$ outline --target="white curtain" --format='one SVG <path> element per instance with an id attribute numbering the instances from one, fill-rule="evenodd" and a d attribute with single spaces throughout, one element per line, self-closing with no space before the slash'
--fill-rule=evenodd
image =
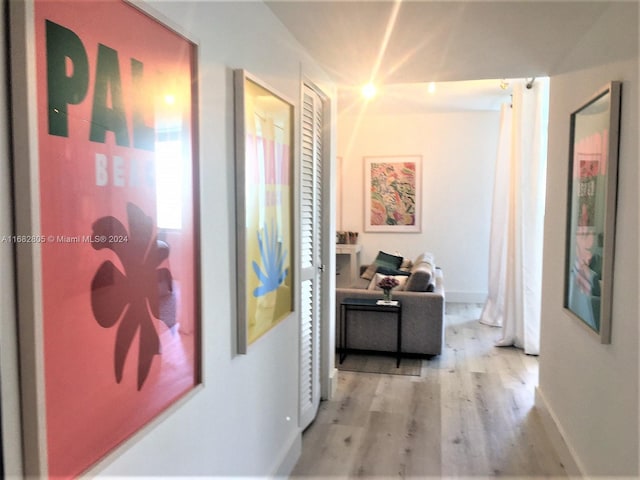
<path id="1" fill-rule="evenodd" d="M 526 88 L 525 81 L 518 82 L 514 85 L 512 107 L 504 106 L 501 115 L 501 122 L 493 201 L 489 264 L 489 293 L 480 321 L 488 325 L 503 327 L 502 338 L 496 342 L 497 346 L 515 346 L 524 349 L 525 353 L 535 355 L 539 353 L 542 259 L 546 165 L 549 80 L 545 78 L 535 80 L 531 88 Z"/>

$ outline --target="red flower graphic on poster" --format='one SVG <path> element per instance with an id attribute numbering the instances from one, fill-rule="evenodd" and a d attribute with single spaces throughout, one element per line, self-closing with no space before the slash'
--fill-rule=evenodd
<path id="1" fill-rule="evenodd" d="M 106 248 L 115 251 L 126 271 L 122 272 L 110 261 L 105 261 L 98 269 L 91 284 L 91 305 L 96 320 L 102 327 L 109 328 L 118 324 L 114 356 L 115 378 L 119 384 L 122 379 L 125 360 L 137 333 L 139 341 L 137 383 L 140 390 L 147 378 L 154 355 L 160 355 L 160 341 L 152 318 L 161 319 L 159 304 L 158 281 L 172 278 L 167 268 L 158 268 L 161 263 L 168 258 L 169 251 L 165 242 L 158 242 L 157 237 L 152 238 L 153 228 L 152 219 L 130 202 L 127 206 L 129 232 L 116 217 L 109 216 L 98 219 L 93 227 L 93 233 L 96 240 L 92 245 L 95 250 Z M 171 318 L 163 320 L 171 327 Z M 127 242 L 113 241 L 126 238 Z"/>

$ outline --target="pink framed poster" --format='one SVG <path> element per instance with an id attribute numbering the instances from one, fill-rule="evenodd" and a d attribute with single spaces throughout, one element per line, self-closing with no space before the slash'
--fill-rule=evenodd
<path id="1" fill-rule="evenodd" d="M 365 175 L 365 194 L 364 231 L 369 232 L 389 232 L 398 233 L 421 232 L 421 163 L 422 157 L 418 155 L 401 155 L 399 156 L 378 156 L 364 157 Z"/>
<path id="2" fill-rule="evenodd" d="M 17 250 L 20 313 L 21 367 L 24 371 L 23 398 L 26 474 L 42 476 L 73 477 L 81 474 L 124 442 L 200 383 L 199 263 L 196 44 L 130 4 L 119 0 L 34 1 L 11 4 L 14 135 L 17 234 L 14 238 Z"/>

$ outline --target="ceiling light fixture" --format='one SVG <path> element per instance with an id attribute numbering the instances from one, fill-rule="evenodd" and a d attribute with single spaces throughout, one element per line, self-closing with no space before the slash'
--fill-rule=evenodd
<path id="1" fill-rule="evenodd" d="M 430 82 L 428 86 L 428 93 L 430 94 L 434 94 L 436 90 L 436 86 L 435 82 Z"/>
<path id="2" fill-rule="evenodd" d="M 371 83 L 367 83 L 369 84 L 364 85 L 361 90 L 362 95 L 366 98 L 369 99 L 373 98 L 376 94 L 377 90 L 375 86 Z"/>

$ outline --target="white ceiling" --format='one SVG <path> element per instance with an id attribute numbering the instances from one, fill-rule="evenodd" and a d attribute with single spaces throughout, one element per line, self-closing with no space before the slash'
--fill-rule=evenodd
<path id="1" fill-rule="evenodd" d="M 378 93 L 374 99 L 368 101 L 363 98 L 359 88 L 342 87 L 339 93 L 339 107 L 342 113 L 360 114 L 361 109 L 365 107 L 368 114 L 413 114 L 421 112 L 454 111 L 474 111 L 499 110 L 502 104 L 510 103 L 513 86 L 516 82 L 525 82 L 521 79 L 511 80 L 507 78 L 505 88 L 501 88 L 502 79 L 490 79 L 484 80 L 437 82 L 433 93 L 429 92 L 429 83 L 410 83 L 382 85 L 378 87 Z"/>
<path id="2" fill-rule="evenodd" d="M 459 81 L 450 89 L 458 99 L 463 91 L 476 100 L 487 93 L 488 84 L 461 81 L 488 79 L 537 77 L 557 73 L 562 61 L 614 2 L 606 1 L 420 1 L 342 1 L 266 0 L 267 5 L 295 37 L 330 74 L 339 86 L 342 106 L 354 97 L 350 94 L 372 79 L 381 88 L 400 88 L 408 92 L 412 83 Z M 589 61 L 594 62 L 625 53 L 624 38 L 612 43 L 617 47 L 597 50 Z M 497 80 L 489 95 L 500 95 Z M 439 86 L 437 95 L 431 96 L 431 101 L 443 94 L 446 88 Z M 637 38 L 625 39 L 633 48 L 637 48 Z M 637 9 L 633 20 L 637 25 Z"/>

